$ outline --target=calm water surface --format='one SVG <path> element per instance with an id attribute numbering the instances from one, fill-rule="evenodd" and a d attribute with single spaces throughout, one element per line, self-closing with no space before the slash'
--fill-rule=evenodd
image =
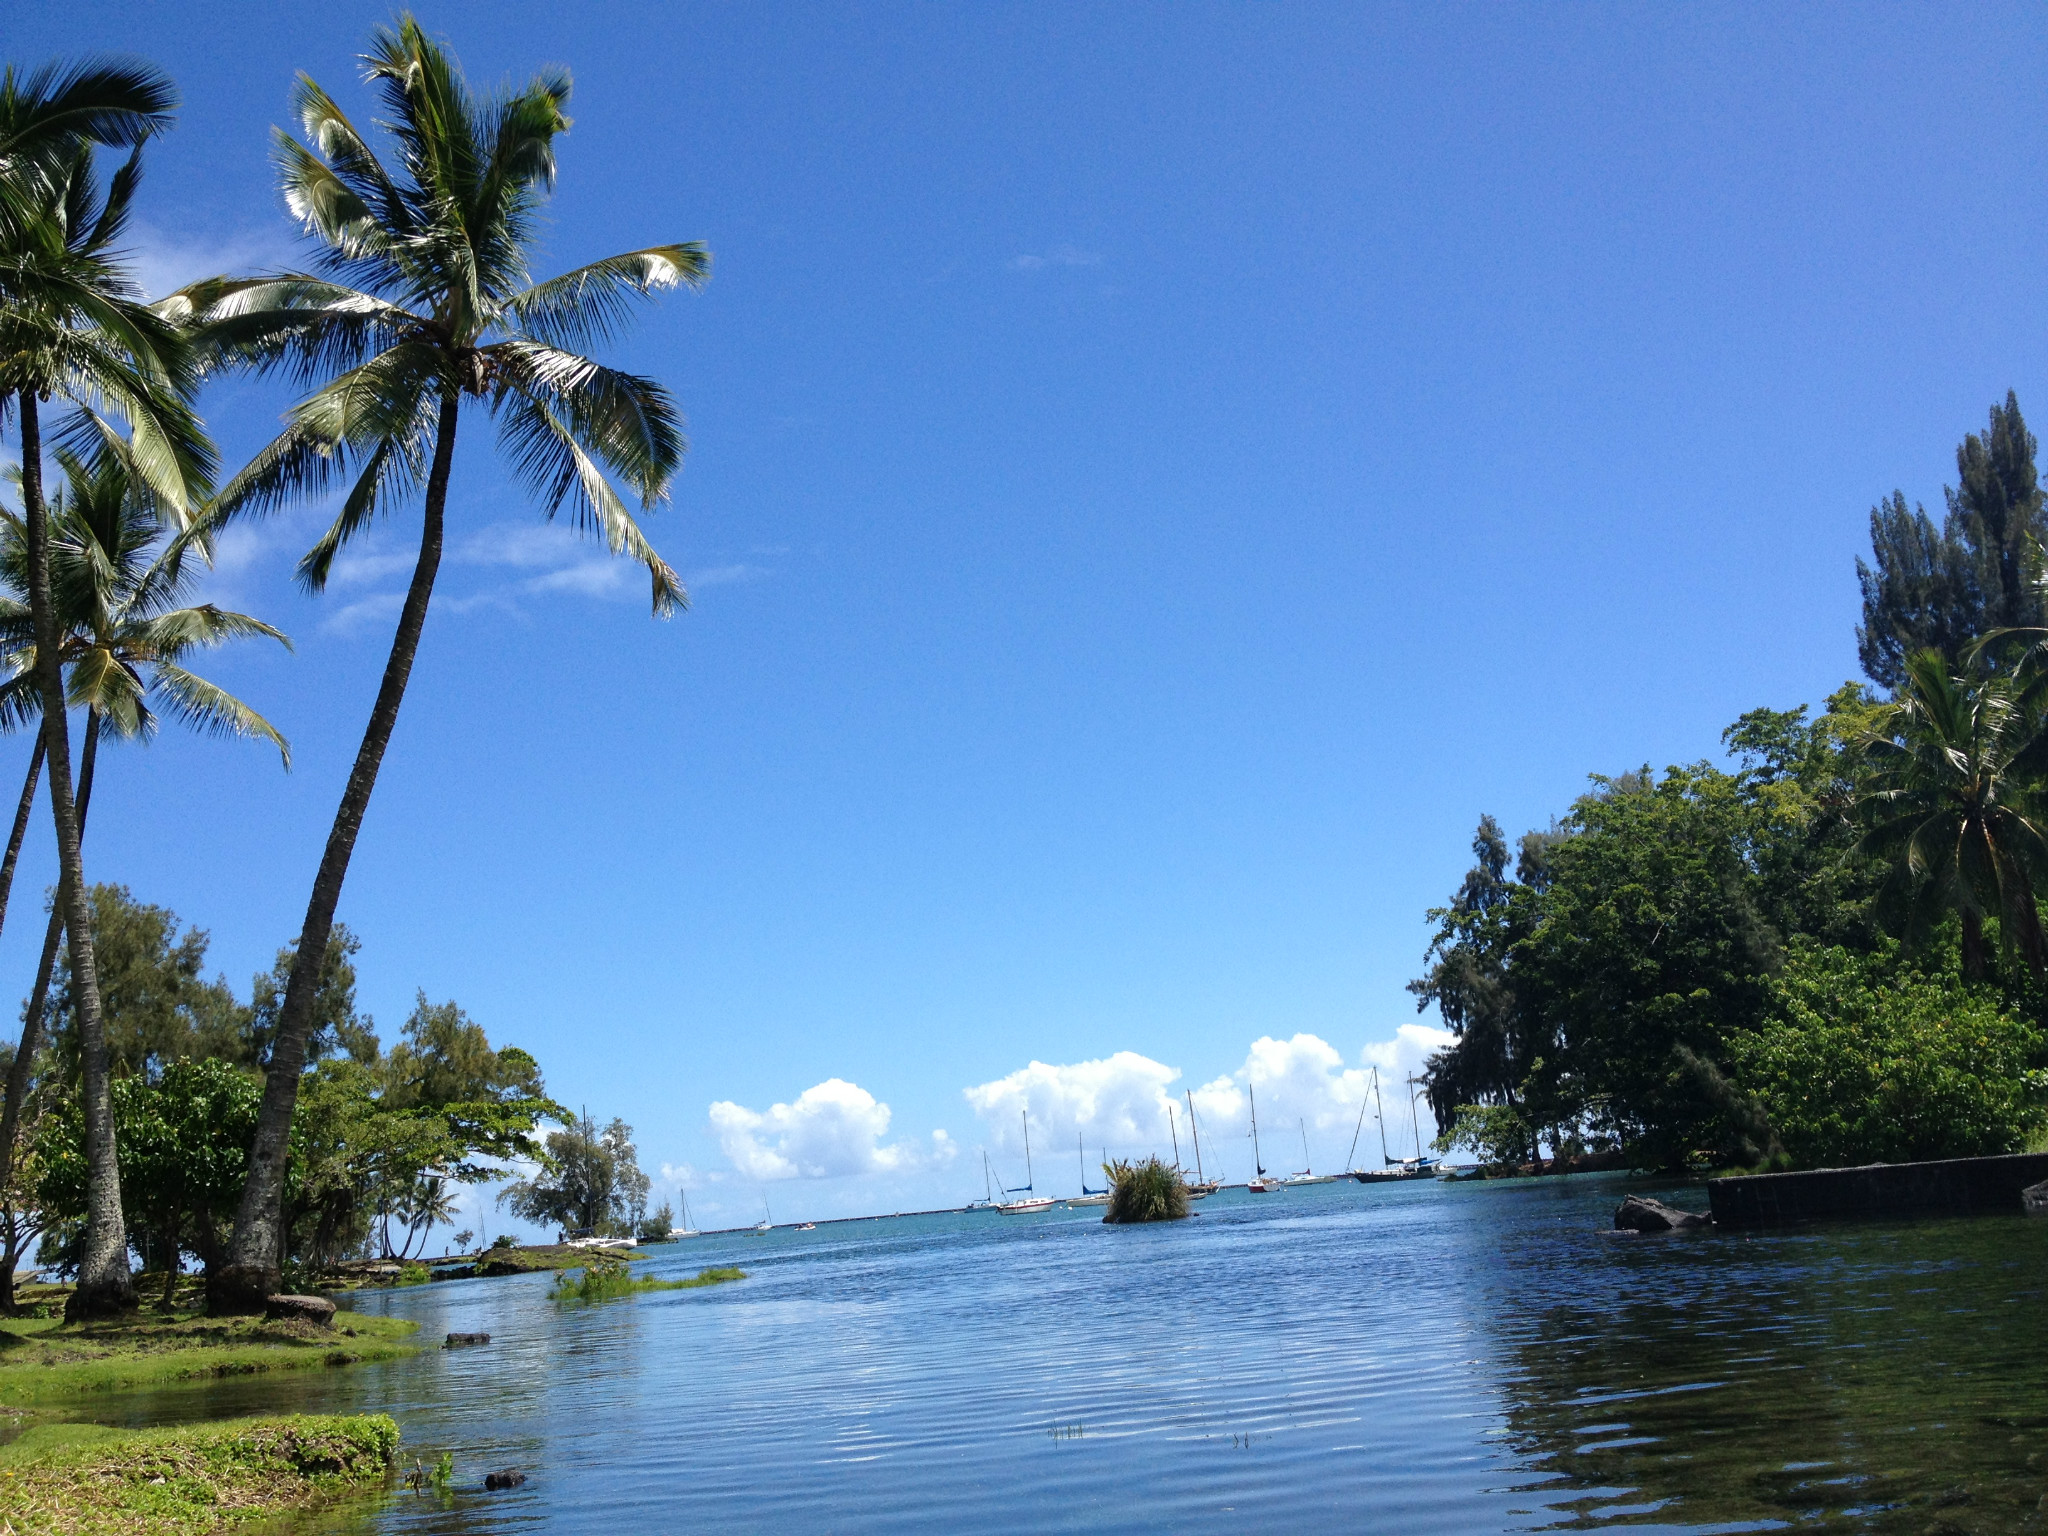
<path id="1" fill-rule="evenodd" d="M 546 1276 L 452 1283 L 358 1298 L 359 1307 L 418 1318 L 424 1335 L 489 1330 L 491 1346 L 382 1367 L 182 1388 L 123 1403 L 133 1422 L 260 1411 L 386 1409 L 402 1423 L 408 1457 L 454 1452 L 460 1488 L 449 1502 L 405 1494 L 308 1528 L 325 1533 L 617 1532 L 623 1519 L 651 1531 L 1400 1531 L 1409 1535 L 1530 1529 L 2048 1531 L 2048 1221 L 2013 1219 L 1634 1238 L 1606 1231 L 1622 1193 L 1655 1186 L 1586 1178 L 1487 1184 L 1325 1185 L 1260 1198 L 1229 1190 L 1176 1226 L 1106 1228 L 1088 1211 L 1027 1218 L 958 1214 L 696 1240 L 650 1250 L 657 1275 L 738 1262 L 748 1281 L 572 1309 L 548 1302 Z M 510 1494 L 482 1493 L 484 1471 L 516 1463 L 531 1480 Z"/>

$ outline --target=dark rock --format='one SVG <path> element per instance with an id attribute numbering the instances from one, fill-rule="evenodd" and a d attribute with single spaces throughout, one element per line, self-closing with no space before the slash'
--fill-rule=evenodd
<path id="1" fill-rule="evenodd" d="M 1629 1195 L 1617 1210 L 1614 1220 L 1615 1229 L 1649 1233 L 1711 1226 L 1711 1217 L 1702 1213 L 1687 1212 L 1641 1196 Z"/>
<path id="2" fill-rule="evenodd" d="M 322 1297 L 304 1295 L 276 1294 L 266 1298 L 264 1312 L 266 1319 L 277 1321 L 302 1321 L 322 1328 L 331 1327 L 336 1309 L 334 1302 Z"/>
<path id="3" fill-rule="evenodd" d="M 488 1345 L 492 1336 L 487 1332 L 451 1332 L 446 1335 L 444 1348 L 451 1349 L 462 1347 Z"/>
<path id="4" fill-rule="evenodd" d="M 526 1481 L 526 1474 L 518 1468 L 508 1468 L 487 1474 L 485 1481 L 486 1488 L 493 1491 L 518 1487 Z"/>
<path id="5" fill-rule="evenodd" d="M 431 1281 L 446 1281 L 474 1277 L 477 1273 L 477 1266 L 473 1265 L 440 1268 L 430 1272 Z"/>
<path id="6" fill-rule="evenodd" d="M 2023 1207 L 2027 1214 L 2035 1216 L 2048 1216 L 2048 1180 L 2022 1189 L 2021 1198 Z"/>

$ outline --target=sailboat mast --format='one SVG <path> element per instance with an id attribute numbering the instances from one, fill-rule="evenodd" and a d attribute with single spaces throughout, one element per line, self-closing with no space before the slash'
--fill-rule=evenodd
<path id="1" fill-rule="evenodd" d="M 1410 1089 L 1411 1107 L 1411 1119 L 1415 1140 L 1417 1161 L 1421 1162 L 1423 1155 L 1419 1132 L 1419 1117 L 1417 1113 L 1415 1088 L 1419 1080 L 1411 1074 L 1406 1080 Z"/>
<path id="2" fill-rule="evenodd" d="M 1312 1172 L 1312 1168 L 1305 1133 L 1305 1119 L 1299 1119 L 1298 1123 L 1300 1127 L 1301 1137 L 1304 1150 L 1304 1173 Z"/>
<path id="3" fill-rule="evenodd" d="M 1362 1133 L 1362 1123 L 1366 1107 L 1365 1101 L 1362 1096 L 1360 1113 L 1354 1132 L 1354 1138 L 1350 1151 L 1347 1155 L 1346 1166 L 1347 1171 L 1356 1168 L 1355 1154 L 1357 1141 Z"/>
<path id="4" fill-rule="evenodd" d="M 1265 1174 L 1257 1136 L 1255 1092 L 1248 1082 L 1247 1090 L 1250 1107 L 1251 1131 L 1255 1149 L 1255 1166 L 1259 1177 L 1263 1178 Z"/>
<path id="5" fill-rule="evenodd" d="M 1027 1160 L 1027 1184 L 1024 1188 L 1028 1191 L 1034 1189 L 1028 1130 L 1028 1109 L 1022 1111 L 1024 1141 Z"/>
<path id="6" fill-rule="evenodd" d="M 1387 1147 L 1384 1121 L 1383 1106 L 1380 1096 L 1376 1065 L 1372 1070 L 1372 1083 L 1375 1107 L 1375 1117 L 1378 1123 L 1383 1154 L 1383 1166 L 1393 1163 Z"/>
<path id="7" fill-rule="evenodd" d="M 1192 1102 L 1191 1090 L 1187 1090 L 1188 1107 L 1190 1112 L 1190 1120 L 1198 1166 L 1198 1182 L 1207 1183 L 1202 1167 L 1202 1160 L 1199 1143 L 1199 1130 Z"/>
<path id="8" fill-rule="evenodd" d="M 1174 1123 L 1174 1112 L 1170 1102 L 1168 1106 L 1170 1135 L 1172 1139 L 1174 1152 L 1174 1168 L 1179 1169 L 1179 1158 L 1177 1138 L 1177 1129 Z"/>

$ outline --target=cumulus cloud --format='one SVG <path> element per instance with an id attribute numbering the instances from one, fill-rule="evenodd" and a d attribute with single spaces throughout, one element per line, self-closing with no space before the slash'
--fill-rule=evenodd
<path id="1" fill-rule="evenodd" d="M 1163 1142 L 1169 1138 L 1170 1085 L 1179 1077 L 1178 1070 L 1129 1050 L 1105 1058 L 1058 1066 L 1037 1061 L 1004 1077 L 963 1090 L 968 1103 L 987 1125 L 991 1144 L 996 1150 L 1022 1154 L 1023 1114 L 1028 1108 L 1041 1147 L 1069 1146 L 1077 1133 L 1092 1145 L 1122 1147 Z"/>
<path id="2" fill-rule="evenodd" d="M 852 1175 L 902 1172 L 950 1160 L 956 1150 L 944 1132 L 935 1132 L 929 1149 L 911 1140 L 883 1145 L 892 1118 L 890 1109 L 858 1085 L 833 1077 L 804 1091 L 791 1103 L 777 1103 L 763 1113 L 727 1100 L 710 1105 L 710 1122 L 724 1153 L 742 1175 L 760 1181 L 831 1178 Z"/>

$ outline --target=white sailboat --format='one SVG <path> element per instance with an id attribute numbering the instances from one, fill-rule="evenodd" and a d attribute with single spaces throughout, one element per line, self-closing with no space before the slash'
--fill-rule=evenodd
<path id="1" fill-rule="evenodd" d="M 1221 1180 L 1208 1180 L 1203 1171 L 1198 1124 L 1195 1115 L 1191 1091 L 1185 1089 L 1195 1150 L 1197 1161 L 1197 1180 L 1191 1184 L 1184 1180 L 1188 1198 L 1192 1200 L 1205 1198 L 1221 1187 Z"/>
<path id="2" fill-rule="evenodd" d="M 682 1208 L 682 1219 L 680 1227 L 672 1231 L 671 1236 L 678 1239 L 692 1237 L 699 1235 L 698 1231 L 690 1226 L 686 1192 L 679 1188 L 678 1193 Z"/>
<path id="3" fill-rule="evenodd" d="M 1022 1114 L 1027 1167 L 1027 1183 L 1023 1186 L 1003 1190 L 1006 1195 L 1022 1194 L 1026 1198 L 1001 1202 L 995 1208 L 1002 1213 L 1010 1215 L 1037 1214 L 1050 1210 L 1057 1202 L 1051 1197 L 1039 1197 L 1034 1194 L 1028 1127 L 1028 1108 Z"/>
<path id="4" fill-rule="evenodd" d="M 970 1202 L 964 1209 L 971 1211 L 975 1210 L 994 1209 L 997 1203 L 993 1196 L 992 1177 L 986 1152 L 982 1150 L 985 1180 L 985 1195 L 982 1200 Z"/>
<path id="5" fill-rule="evenodd" d="M 1332 1174 L 1315 1175 L 1311 1168 L 1305 1130 L 1305 1119 L 1299 1120 L 1304 1156 L 1304 1169 L 1285 1178 L 1284 1182 L 1291 1186 L 1333 1183 L 1340 1176 Z"/>
<path id="6" fill-rule="evenodd" d="M 1065 1202 L 1071 1207 L 1107 1206 L 1112 1196 L 1109 1191 L 1095 1191 L 1089 1188 L 1086 1182 L 1085 1152 L 1080 1134 L 1077 1130 L 1077 1157 L 1080 1162 L 1082 1195 Z M 1106 1148 L 1103 1159 L 1106 1164 Z"/>
<path id="7" fill-rule="evenodd" d="M 1268 1175 L 1263 1166 L 1257 1135 L 1255 1092 L 1248 1082 L 1247 1089 L 1250 1106 L 1251 1138 L 1254 1142 L 1255 1162 L 1255 1174 L 1246 1184 L 1247 1192 L 1254 1194 L 1263 1194 L 1277 1191 L 1284 1187 L 1282 1180 Z"/>
<path id="8" fill-rule="evenodd" d="M 765 1234 L 773 1230 L 772 1213 L 764 1192 L 764 1218 L 751 1229 L 758 1234 Z"/>

